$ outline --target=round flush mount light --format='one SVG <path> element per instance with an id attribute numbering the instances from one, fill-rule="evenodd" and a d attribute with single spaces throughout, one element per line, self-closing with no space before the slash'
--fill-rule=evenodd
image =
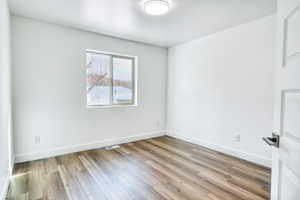
<path id="1" fill-rule="evenodd" d="M 144 9 L 147 14 L 152 15 L 162 15 L 168 12 L 169 10 L 170 5 L 168 1 L 162 0 L 149 0 L 144 3 Z"/>

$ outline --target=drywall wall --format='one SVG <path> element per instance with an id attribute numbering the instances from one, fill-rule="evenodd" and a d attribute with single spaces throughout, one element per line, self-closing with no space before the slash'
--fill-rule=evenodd
<path id="1" fill-rule="evenodd" d="M 0 0 L 0 199 L 2 199 L 5 192 L 6 192 L 8 185 L 8 179 L 10 171 L 11 165 L 10 145 L 11 117 L 11 97 L 10 70 L 11 72 L 10 65 L 10 16 L 6 0 Z"/>
<path id="2" fill-rule="evenodd" d="M 74 29 L 13 16 L 12 21 L 12 54 L 14 58 L 13 67 L 14 119 L 15 150 L 17 162 L 41 158 L 70 152 L 99 147 L 107 145 L 155 136 L 164 134 L 165 126 L 165 117 L 167 62 L 167 49 L 95 34 Z M 86 80 L 85 49 L 114 52 L 138 57 L 138 106 L 134 107 L 110 108 L 86 108 Z"/>
<path id="3" fill-rule="evenodd" d="M 264 18 L 217 33 L 204 38 L 200 38 L 169 49 L 168 84 L 168 131 L 171 135 L 206 146 L 265 165 L 270 165 L 271 152 L 269 147 L 262 142 L 262 137 L 272 133 L 273 83 L 275 60 L 276 28 L 276 16 L 269 16 Z M 240 142 L 235 141 L 236 134 L 240 134 Z"/>

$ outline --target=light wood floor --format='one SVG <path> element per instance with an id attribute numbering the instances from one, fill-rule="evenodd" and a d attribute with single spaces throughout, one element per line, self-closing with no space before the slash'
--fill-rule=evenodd
<path id="1" fill-rule="evenodd" d="M 199 146 L 168 137 L 162 137 L 121 145 L 120 149 L 110 150 L 100 149 L 76 153 L 43 160 L 20 164 L 16 165 L 14 175 L 8 195 L 8 199 L 29 200 L 40 200 L 44 199 L 63 200 L 140 200 L 252 200 L 262 200 L 269 199 L 270 185 L 270 170 Z"/>

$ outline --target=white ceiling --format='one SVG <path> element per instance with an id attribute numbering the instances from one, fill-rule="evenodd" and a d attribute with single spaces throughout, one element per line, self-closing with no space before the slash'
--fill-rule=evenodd
<path id="1" fill-rule="evenodd" d="M 162 46 L 172 46 L 192 39 L 210 34 L 221 30 L 230 27 L 256 19 L 276 12 L 276 0 L 171 0 L 172 4 L 170 12 L 163 16 L 150 16 L 144 13 L 143 8 L 143 2 L 147 0 L 9 0 L 10 7 L 13 14 L 32 18 L 58 24 L 70 26 L 103 34 L 146 43 Z"/>

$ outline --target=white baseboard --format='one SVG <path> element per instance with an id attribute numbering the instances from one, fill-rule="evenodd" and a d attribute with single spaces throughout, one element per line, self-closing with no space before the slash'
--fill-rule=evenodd
<path id="1" fill-rule="evenodd" d="M 271 160 L 266 158 L 261 157 L 256 155 L 240 151 L 239 150 L 221 146 L 221 145 L 209 143 L 205 141 L 200 140 L 196 138 L 189 137 L 185 137 L 179 134 L 174 133 L 169 131 L 160 131 L 158 132 L 153 132 L 141 134 L 125 137 L 114 139 L 99 141 L 82 145 L 72 146 L 65 147 L 61 148 L 52 149 L 48 151 L 30 153 L 26 154 L 20 154 L 15 156 L 15 162 L 19 163 L 36 160 L 57 156 L 66 154 L 88 150 L 100 148 L 107 146 L 126 143 L 147 139 L 152 138 L 158 137 L 166 135 L 182 140 L 205 147 L 245 160 L 267 167 L 271 168 Z"/>
<path id="2" fill-rule="evenodd" d="M 15 156 L 15 163 L 19 163 L 36 160 L 52 157 L 71 153 L 77 152 L 94 149 L 101 148 L 108 146 L 127 143 L 152 138 L 158 137 L 166 135 L 165 131 L 158 131 L 156 132 L 152 132 L 135 135 L 119 138 L 100 141 L 95 142 L 81 145 L 64 147 L 61 148 L 51 149 L 49 151 L 37 152 L 25 154 L 19 154 Z"/>
<path id="3" fill-rule="evenodd" d="M 182 140 L 198 145 L 214 150 L 219 152 L 233 156 L 250 162 L 266 167 L 271 168 L 271 160 L 263 157 L 257 156 L 257 155 L 244 152 L 240 151 L 239 150 L 221 146 L 221 145 L 209 143 L 205 141 L 200 140 L 196 138 L 191 137 L 187 137 L 177 134 L 173 132 L 167 131 L 167 135 L 174 138 Z"/>
<path id="4" fill-rule="evenodd" d="M 9 187 L 9 175 L 6 175 L 8 176 L 4 178 L 0 178 L 0 200 L 5 200 Z"/>

